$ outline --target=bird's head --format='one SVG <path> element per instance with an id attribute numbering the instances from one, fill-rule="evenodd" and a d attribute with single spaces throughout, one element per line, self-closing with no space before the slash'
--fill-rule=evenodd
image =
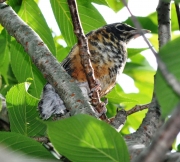
<path id="1" fill-rule="evenodd" d="M 150 31 L 146 29 L 138 30 L 138 29 L 126 24 L 120 23 L 113 23 L 115 24 L 110 24 L 105 26 L 106 30 L 113 33 L 118 39 L 127 43 L 131 40 L 136 38 L 140 36 L 141 36 L 142 33 L 147 34 L 145 33 L 150 33 Z"/>

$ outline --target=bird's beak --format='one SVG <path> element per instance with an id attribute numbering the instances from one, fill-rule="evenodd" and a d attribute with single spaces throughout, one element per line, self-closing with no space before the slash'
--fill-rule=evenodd
<path id="1" fill-rule="evenodd" d="M 142 35 L 142 34 L 151 33 L 151 31 L 146 29 L 139 30 L 137 29 L 138 30 L 133 30 L 129 32 L 133 35 L 132 36 L 134 39 Z"/>

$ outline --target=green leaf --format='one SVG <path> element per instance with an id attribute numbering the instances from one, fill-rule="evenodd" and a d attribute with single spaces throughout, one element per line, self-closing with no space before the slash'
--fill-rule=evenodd
<path id="1" fill-rule="evenodd" d="M 35 98 L 26 92 L 29 86 L 29 83 L 25 82 L 27 83 L 22 83 L 15 86 L 11 88 L 9 92 L 7 94 L 6 99 L 8 111 L 10 122 L 10 127 L 12 132 L 15 132 L 20 133 L 27 136 L 39 136 L 44 135 L 46 129 L 45 125 L 36 119 L 39 116 L 37 110 L 38 99 Z"/>
<path id="2" fill-rule="evenodd" d="M 137 100 L 132 99 L 134 98 L 129 98 L 124 96 L 120 93 L 119 93 L 118 89 L 118 85 L 116 85 L 110 93 L 105 96 L 108 98 L 108 102 L 109 101 L 116 104 L 120 104 L 121 102 L 121 104 L 130 102 L 135 103 L 137 103 Z"/>
<path id="3" fill-rule="evenodd" d="M 178 152 L 180 152 L 180 144 L 178 144 L 177 149 Z"/>
<path id="4" fill-rule="evenodd" d="M 10 5 L 13 9 L 14 11 L 18 12 L 21 6 L 22 2 L 22 0 L 9 0 L 7 1 L 8 5 Z"/>
<path id="5" fill-rule="evenodd" d="M 66 42 L 68 46 L 72 47 L 77 41 L 75 35 L 74 36 L 73 26 L 69 9 L 68 5 L 66 0 L 50 0 L 52 9 L 59 27 Z M 83 0 L 78 0 L 77 2 L 80 18 L 84 32 L 86 33 L 90 31 L 98 28 L 106 24 L 104 19 L 103 18 L 94 6 L 92 5 L 90 0 L 82 1 Z"/>
<path id="6" fill-rule="evenodd" d="M 10 149 L 9 151 L 11 152 L 10 153 L 19 153 L 21 155 L 27 155 L 28 160 L 30 159 L 34 161 L 35 161 L 35 158 L 44 159 L 54 159 L 54 158 L 50 152 L 44 147 L 39 143 L 34 140 L 22 135 L 17 133 L 7 132 L 0 132 L 0 145 L 5 146 Z"/>
<path id="7" fill-rule="evenodd" d="M 180 102 L 180 99 L 178 95 L 174 93 L 174 92 L 164 79 L 159 70 L 158 71 L 156 77 L 155 88 L 158 100 L 162 108 L 162 115 L 163 117 L 167 117 L 178 103 Z M 179 56 L 180 50 L 179 46 L 180 38 L 177 38 L 168 43 L 160 49 L 159 54 L 162 60 L 165 64 L 169 72 L 175 76 L 177 80 L 179 80 L 180 82 L 180 67 L 179 69 L 180 61 Z"/>
<path id="8" fill-rule="evenodd" d="M 29 56 L 24 51 L 22 46 L 20 45 L 15 41 L 14 40 L 11 44 L 11 58 L 14 58 L 11 60 L 11 64 L 13 72 L 15 76 L 19 82 L 25 82 L 27 78 L 33 78 L 31 87 L 29 91 L 32 95 L 39 98 L 40 95 L 43 87 L 45 83 L 45 80 L 43 76 L 39 70 L 37 68 L 32 62 Z"/>
<path id="9" fill-rule="evenodd" d="M 142 28 L 150 30 L 152 33 L 156 33 L 158 32 L 157 25 L 157 13 L 155 12 L 149 15 L 150 16 L 142 17 L 136 17 L 137 19 L 140 23 L 142 27 Z M 132 18 L 129 18 L 124 22 L 132 26 L 134 26 L 134 24 L 131 19 Z"/>
<path id="10" fill-rule="evenodd" d="M 173 3 L 171 6 L 171 30 L 173 31 L 177 30 L 175 31 L 179 30 L 179 26 L 177 22 L 178 22 L 177 15 L 176 11 L 175 6 Z"/>
<path id="11" fill-rule="evenodd" d="M 106 0 L 91 0 L 92 2 L 97 4 L 109 6 L 108 5 L 107 3 Z"/>
<path id="12" fill-rule="evenodd" d="M 52 35 L 50 30 L 37 4 L 32 0 L 26 0 L 22 2 L 21 8 L 18 14 L 31 28 L 35 30 L 35 31 L 41 38 L 48 47 L 51 52 L 55 57 L 56 55 L 56 50 Z"/>
<path id="13" fill-rule="evenodd" d="M 106 1 L 110 8 L 114 10 L 116 12 L 117 12 L 125 6 L 123 5 L 122 1 L 118 0 L 106 0 Z"/>
<path id="14" fill-rule="evenodd" d="M 70 47 L 63 47 L 59 45 L 57 48 L 57 54 L 58 52 L 57 59 L 58 61 L 62 62 L 66 57 L 69 53 L 71 49 Z"/>
<path id="15" fill-rule="evenodd" d="M 7 83 L 8 85 L 8 74 L 7 76 L 10 60 L 9 52 L 8 43 L 8 39 L 10 38 L 8 34 L 7 34 L 5 30 L 3 30 L 0 35 L 0 42 L 1 46 L 0 51 L 0 58 L 1 56 L 0 63 L 0 75 L 2 75 L 4 79 L 6 85 Z"/>
<path id="16" fill-rule="evenodd" d="M 147 48 L 129 48 L 127 49 L 128 53 L 128 58 L 130 58 L 137 54 L 141 53 L 143 51 L 149 49 Z"/>
<path id="17" fill-rule="evenodd" d="M 70 160 L 74 162 L 87 161 L 95 161 L 102 162 L 106 161 L 127 162 L 129 161 L 129 157 L 126 145 L 121 135 L 110 126 L 104 122 L 96 119 L 90 116 L 86 115 L 79 114 L 70 118 L 54 122 L 46 122 L 48 129 L 48 133 L 50 140 L 54 146 L 57 151 L 62 155 L 66 156 Z"/>

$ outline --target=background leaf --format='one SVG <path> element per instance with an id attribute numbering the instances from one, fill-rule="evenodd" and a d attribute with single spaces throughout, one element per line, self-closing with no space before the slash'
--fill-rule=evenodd
<path id="1" fill-rule="evenodd" d="M 167 117 L 174 108 L 180 101 L 179 96 L 173 92 L 172 88 L 169 86 L 162 76 L 159 70 L 158 71 L 156 77 L 156 79 L 155 88 L 158 100 L 162 108 L 162 115 L 163 117 Z M 180 67 L 179 69 L 180 62 L 179 56 L 180 50 L 179 46 L 180 38 L 177 38 L 168 43 L 160 49 L 159 54 L 161 58 L 164 62 L 167 67 L 168 71 L 171 73 L 180 81 Z M 174 50 L 175 49 L 177 50 Z"/>
<path id="2" fill-rule="evenodd" d="M 117 12 L 125 6 L 123 5 L 122 1 L 118 0 L 106 0 L 106 1 L 110 8 L 114 10 L 116 12 Z M 126 0 L 126 2 L 127 2 L 127 1 Z"/>
<path id="3" fill-rule="evenodd" d="M 61 31 L 65 41 L 66 41 L 67 45 L 71 47 L 77 42 L 74 34 L 72 22 L 68 5 L 66 0 L 50 0 L 52 9 L 57 22 L 59 27 Z M 106 24 L 105 20 L 103 18 L 94 6 L 92 5 L 90 0 L 83 1 L 79 0 L 77 0 L 77 2 L 80 18 L 84 32 L 87 33 L 92 30 L 96 29 Z"/>
<path id="4" fill-rule="evenodd" d="M 141 25 L 143 29 L 147 29 L 151 31 L 153 33 L 157 33 L 158 31 L 157 24 L 156 26 L 157 22 L 157 15 L 155 12 L 146 17 L 143 17 L 137 16 L 137 18 Z M 134 26 L 133 22 L 132 22 L 131 18 L 129 18 L 124 22 L 132 26 Z"/>

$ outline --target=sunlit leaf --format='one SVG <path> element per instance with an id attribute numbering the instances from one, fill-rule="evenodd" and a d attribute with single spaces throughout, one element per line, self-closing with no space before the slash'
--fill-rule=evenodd
<path id="1" fill-rule="evenodd" d="M 0 51 L 0 58 L 1 56 L 0 63 L 0 75 L 2 75 L 6 84 L 8 84 L 8 76 L 7 76 L 10 60 L 9 51 L 8 42 L 9 36 L 4 29 L 1 33 L 0 38 L 0 42 L 1 46 Z"/>
<path id="2" fill-rule="evenodd" d="M 37 4 L 32 0 L 26 0 L 22 2 L 21 8 L 18 14 L 31 28 L 35 30 L 35 31 L 41 38 L 48 47 L 52 54 L 56 56 L 56 50 L 52 35 L 50 30 L 45 20 L 45 19 L 42 14 L 40 9 L 39 9 Z"/>
<path id="3" fill-rule="evenodd" d="M 116 12 L 117 12 L 124 7 L 123 2 L 120 0 L 106 0 L 106 1 L 110 8 L 114 10 Z"/>
<path id="4" fill-rule="evenodd" d="M 48 130 L 47 132 L 53 145 L 60 154 L 65 156 L 72 161 L 76 162 L 85 161 L 95 161 L 102 162 L 107 161 L 126 162 L 130 161 L 126 145 L 121 135 L 110 126 L 104 122 L 96 119 L 90 116 L 85 115 L 81 115 L 77 115 L 70 118 L 59 121 L 53 122 L 46 122 Z"/>
<path id="5" fill-rule="evenodd" d="M 17 85 L 12 88 L 11 88 L 6 97 L 6 99 L 10 124 L 11 131 L 14 132 L 20 133 L 27 136 L 37 136 L 44 135 L 45 131 L 45 125 L 36 119 L 39 115 L 37 111 L 37 107 L 38 99 L 35 98 L 29 94 L 27 92 L 29 84 L 29 83 L 25 82 L 27 83 L 22 83 Z"/>

